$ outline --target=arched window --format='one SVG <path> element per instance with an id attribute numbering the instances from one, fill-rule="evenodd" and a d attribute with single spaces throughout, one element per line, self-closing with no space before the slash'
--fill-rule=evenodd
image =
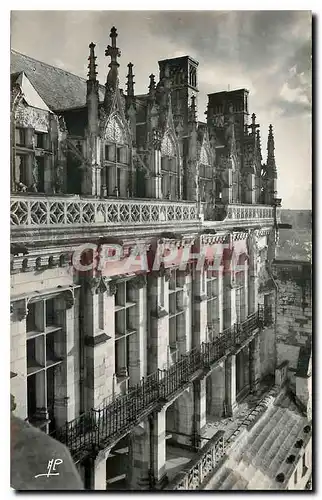
<path id="1" fill-rule="evenodd" d="M 166 134 L 163 139 L 161 146 L 161 163 L 162 185 L 162 190 L 163 198 L 168 199 L 177 199 L 179 191 L 179 183 L 177 166 L 177 162 L 176 151 L 174 141 L 170 135 Z"/>
<path id="2" fill-rule="evenodd" d="M 129 195 L 128 148 L 125 130 L 121 120 L 117 115 L 113 115 L 108 121 L 106 127 L 104 137 L 104 148 L 103 155 L 105 168 L 102 174 L 102 192 L 103 196 L 121 197 L 125 198 Z"/>
<path id="3" fill-rule="evenodd" d="M 201 149 L 199 163 L 199 197 L 201 202 L 211 202 L 213 197 L 213 167 L 212 167 L 210 155 L 204 144 Z"/>

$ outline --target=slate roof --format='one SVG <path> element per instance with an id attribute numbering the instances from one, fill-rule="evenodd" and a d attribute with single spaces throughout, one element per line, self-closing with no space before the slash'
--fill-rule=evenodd
<path id="1" fill-rule="evenodd" d="M 292 472 L 297 462 L 288 462 L 287 458 L 293 455 L 297 461 L 301 455 L 300 448 L 296 446 L 296 442 L 300 440 L 307 442 L 310 436 L 310 428 L 308 420 L 302 413 L 293 401 L 292 397 L 287 393 L 282 394 L 245 436 L 243 440 L 235 443 L 230 450 L 226 460 L 210 480 L 205 489 L 220 490 L 271 490 L 284 489 L 287 482 L 279 483 L 276 479 L 277 475 L 282 472 L 288 478 Z"/>
<path id="2" fill-rule="evenodd" d="M 86 103 L 86 79 L 80 77 L 62 69 L 47 64 L 20 53 L 12 49 L 11 52 L 11 73 L 17 73 L 24 72 L 27 76 L 32 84 L 49 108 L 53 110 L 61 110 L 70 108 L 83 107 Z M 105 86 L 99 84 L 99 92 L 100 100 L 104 99 Z"/>

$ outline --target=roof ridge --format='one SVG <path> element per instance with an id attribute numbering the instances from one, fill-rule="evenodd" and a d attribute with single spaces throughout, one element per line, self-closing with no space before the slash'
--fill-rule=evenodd
<path id="1" fill-rule="evenodd" d="M 67 70 L 61 68 L 57 66 L 53 66 L 52 64 L 49 64 L 38 59 L 36 59 L 28 55 L 22 53 L 12 48 L 11 47 L 11 52 L 13 52 L 29 59 L 38 63 L 40 63 L 46 66 L 62 71 L 78 78 L 86 82 L 87 81 L 86 78 L 80 76 Z M 100 83 L 98 84 L 104 86 L 104 84 L 100 84 Z"/>

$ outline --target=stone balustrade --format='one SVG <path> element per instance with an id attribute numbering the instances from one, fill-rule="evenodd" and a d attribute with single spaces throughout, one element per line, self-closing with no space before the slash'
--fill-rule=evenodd
<path id="1" fill-rule="evenodd" d="M 16 227 L 24 228 L 77 226 L 96 225 L 103 225 L 122 226 L 127 225 L 166 224 L 176 222 L 197 223 L 199 219 L 196 202 L 180 201 L 137 199 L 108 199 L 83 198 L 76 196 L 59 196 L 11 195 L 11 222 L 12 230 Z"/>
<path id="2" fill-rule="evenodd" d="M 227 214 L 226 219 L 240 220 L 257 219 L 273 219 L 274 215 L 274 208 L 270 206 L 260 205 L 243 205 L 233 204 L 227 206 Z"/>
<path id="3" fill-rule="evenodd" d="M 143 199 L 111 199 L 85 198 L 72 195 L 60 196 L 28 195 L 11 195 L 11 224 L 13 231 L 16 227 L 23 228 L 62 227 L 66 226 L 75 227 L 90 225 L 121 227 L 125 225 L 166 224 L 179 222 L 200 223 L 200 216 L 197 203 L 189 201 L 178 201 Z M 266 220 L 272 222 L 274 218 L 274 210 L 273 206 L 257 205 L 232 204 L 228 205 L 217 205 L 213 208 L 205 210 L 203 215 L 205 221 L 242 222 L 253 220 Z M 278 219 L 280 209 L 276 210 Z"/>
<path id="4" fill-rule="evenodd" d="M 202 487 L 213 473 L 216 467 L 224 455 L 225 451 L 224 431 L 218 431 L 198 453 L 194 459 L 189 462 L 185 468 L 181 471 L 167 487 L 166 490 L 197 490 L 202 489 Z"/>
<path id="5" fill-rule="evenodd" d="M 216 204 L 214 209 L 209 210 L 209 206 L 205 213 L 205 220 L 223 221 L 227 222 L 234 221 L 241 221 L 241 222 L 253 220 L 266 220 L 273 221 L 274 217 L 274 207 L 265 205 L 255 204 L 256 205 L 248 204 Z"/>

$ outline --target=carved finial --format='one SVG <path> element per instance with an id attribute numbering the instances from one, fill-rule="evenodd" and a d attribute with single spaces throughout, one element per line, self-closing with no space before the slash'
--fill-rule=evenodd
<path id="1" fill-rule="evenodd" d="M 108 74 L 107 79 L 107 83 L 114 87 L 118 84 L 118 70 L 119 64 L 116 59 L 121 56 L 121 52 L 117 46 L 116 48 L 116 39 L 118 35 L 115 27 L 112 27 L 110 35 L 111 39 L 111 45 L 108 45 L 105 51 L 105 56 L 111 56 L 111 61 L 109 67 L 111 68 Z"/>
<path id="2" fill-rule="evenodd" d="M 156 89 L 155 76 L 156 75 L 152 74 L 149 77 L 150 81 L 149 86 L 149 93 L 150 95 L 154 95 Z"/>
<path id="3" fill-rule="evenodd" d="M 130 62 L 128 65 L 127 84 L 127 96 L 132 97 L 134 96 L 134 77 L 132 69 L 133 68 L 133 64 Z"/>
<path id="4" fill-rule="evenodd" d="M 96 58 L 94 50 L 96 45 L 92 42 L 91 42 L 89 46 L 90 50 L 90 54 L 88 58 L 89 63 L 88 66 L 89 71 L 88 74 L 88 79 L 95 82 L 97 73 L 96 71 L 96 68 L 97 66 L 95 62 L 96 60 Z"/>
<path id="5" fill-rule="evenodd" d="M 121 55 L 120 49 L 116 47 L 116 39 L 118 35 L 115 27 L 112 27 L 110 34 L 111 42 L 112 45 L 108 45 L 104 55 L 112 57 L 111 58 L 111 62 L 109 66 L 110 67 L 112 67 L 112 65 L 117 65 L 115 66 L 119 67 L 119 64 L 117 62 L 117 57 L 120 57 Z"/>
<path id="6" fill-rule="evenodd" d="M 254 112 L 251 117 L 252 121 L 253 122 L 249 125 L 248 126 L 249 129 L 251 129 L 251 133 L 255 138 L 256 132 L 257 128 L 258 130 L 259 124 L 256 124 L 256 116 Z"/>

